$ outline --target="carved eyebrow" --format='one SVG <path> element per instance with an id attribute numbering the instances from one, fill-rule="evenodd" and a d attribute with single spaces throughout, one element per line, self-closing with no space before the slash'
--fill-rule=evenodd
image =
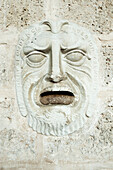
<path id="1" fill-rule="evenodd" d="M 79 52 L 84 54 L 88 59 L 89 60 L 91 60 L 90 56 L 88 55 L 85 49 L 79 49 L 78 47 L 74 48 L 75 47 L 71 48 L 69 48 L 65 47 L 67 48 L 63 47 L 61 50 L 64 54 L 74 52 Z"/>
<path id="2" fill-rule="evenodd" d="M 61 50 L 63 53 L 67 53 L 73 51 L 77 51 L 82 53 L 87 54 L 86 50 L 85 49 L 81 49 L 77 47 L 69 47 L 71 48 L 64 47 L 62 48 L 61 46 Z"/>
<path id="3" fill-rule="evenodd" d="M 39 51 L 43 53 L 47 53 L 49 51 L 50 47 L 50 45 L 45 46 L 47 47 L 41 47 L 35 45 L 35 44 L 29 43 L 31 44 L 26 45 L 23 49 L 24 54 L 27 55 L 32 52 L 35 51 Z"/>

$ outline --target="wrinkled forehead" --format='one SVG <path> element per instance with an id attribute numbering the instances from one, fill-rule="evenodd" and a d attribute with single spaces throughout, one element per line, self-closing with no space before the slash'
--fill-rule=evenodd
<path id="1" fill-rule="evenodd" d="M 81 36 L 80 38 L 80 35 L 76 33 L 76 32 L 72 26 L 71 25 L 67 25 L 61 26 L 63 27 L 59 30 L 58 30 L 55 32 L 46 25 L 42 25 L 44 26 L 41 26 L 40 31 L 36 33 L 33 37 L 32 39 L 31 37 L 33 44 L 34 42 L 37 46 L 41 46 L 43 47 L 48 45 L 52 45 L 52 43 L 56 42 L 60 44 L 60 45 L 65 47 L 69 47 L 73 45 L 81 44 L 82 45 L 81 39 L 83 42 L 84 40 L 83 41 Z"/>
<path id="2" fill-rule="evenodd" d="M 28 38 L 24 46 L 32 46 L 36 45 L 38 49 L 38 47 L 43 49 L 50 46 L 55 42 L 60 45 L 61 48 L 82 48 L 83 50 L 90 51 L 95 50 L 94 42 L 93 42 L 91 34 L 85 29 L 75 24 L 66 22 L 58 22 L 60 23 L 54 22 L 53 23 L 47 22 L 42 22 L 44 23 L 40 23 L 36 24 L 29 28 L 25 34 L 26 34 Z"/>

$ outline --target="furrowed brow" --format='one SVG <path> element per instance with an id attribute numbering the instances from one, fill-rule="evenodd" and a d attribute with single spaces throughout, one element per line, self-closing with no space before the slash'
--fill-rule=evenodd
<path id="1" fill-rule="evenodd" d="M 30 43 L 31 44 L 27 44 L 23 49 L 24 54 L 27 55 L 32 52 L 35 51 L 40 51 L 46 53 L 49 51 L 50 47 L 50 45 L 48 45 L 45 47 L 40 47 L 34 44 Z"/>
<path id="2" fill-rule="evenodd" d="M 87 53 L 86 49 L 85 48 L 81 48 L 77 46 L 67 47 L 63 47 L 62 45 L 61 50 L 64 54 L 70 52 L 74 50 L 82 51 L 83 53 Z"/>
<path id="3" fill-rule="evenodd" d="M 72 51 L 73 53 L 74 50 L 85 54 L 85 56 L 89 59 L 87 60 L 91 60 L 90 56 L 87 54 L 87 50 L 85 48 L 81 48 L 76 46 L 74 47 L 75 46 L 71 47 L 68 47 L 70 48 L 62 46 L 61 49 L 62 53 L 66 54 L 67 53 L 71 52 Z"/>

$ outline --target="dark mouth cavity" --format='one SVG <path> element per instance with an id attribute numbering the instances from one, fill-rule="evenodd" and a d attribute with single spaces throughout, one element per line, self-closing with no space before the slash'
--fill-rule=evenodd
<path id="1" fill-rule="evenodd" d="M 72 92 L 68 91 L 47 91 L 40 94 L 40 102 L 44 105 L 68 105 L 72 103 L 74 99 L 74 94 Z"/>

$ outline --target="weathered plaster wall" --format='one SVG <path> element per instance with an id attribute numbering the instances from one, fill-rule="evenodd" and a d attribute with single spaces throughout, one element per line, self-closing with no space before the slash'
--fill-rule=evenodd
<path id="1" fill-rule="evenodd" d="M 113 1 L 111 0 L 14 0 L 1 0 L 0 3 L 0 169 L 16 169 L 61 170 L 74 170 L 80 169 L 82 170 L 113 169 Z M 99 102 L 99 106 L 97 107 L 98 117 L 90 129 L 84 134 L 75 133 L 65 137 L 48 137 L 38 134 L 28 127 L 26 119 L 20 115 L 16 100 L 15 85 L 14 66 L 15 50 L 20 32 L 29 25 L 39 20 L 45 19 L 47 18 L 52 19 L 57 18 L 70 20 L 93 31 L 98 40 L 98 44 L 100 49 L 99 62 L 99 80 L 100 88 L 98 96 Z"/>

